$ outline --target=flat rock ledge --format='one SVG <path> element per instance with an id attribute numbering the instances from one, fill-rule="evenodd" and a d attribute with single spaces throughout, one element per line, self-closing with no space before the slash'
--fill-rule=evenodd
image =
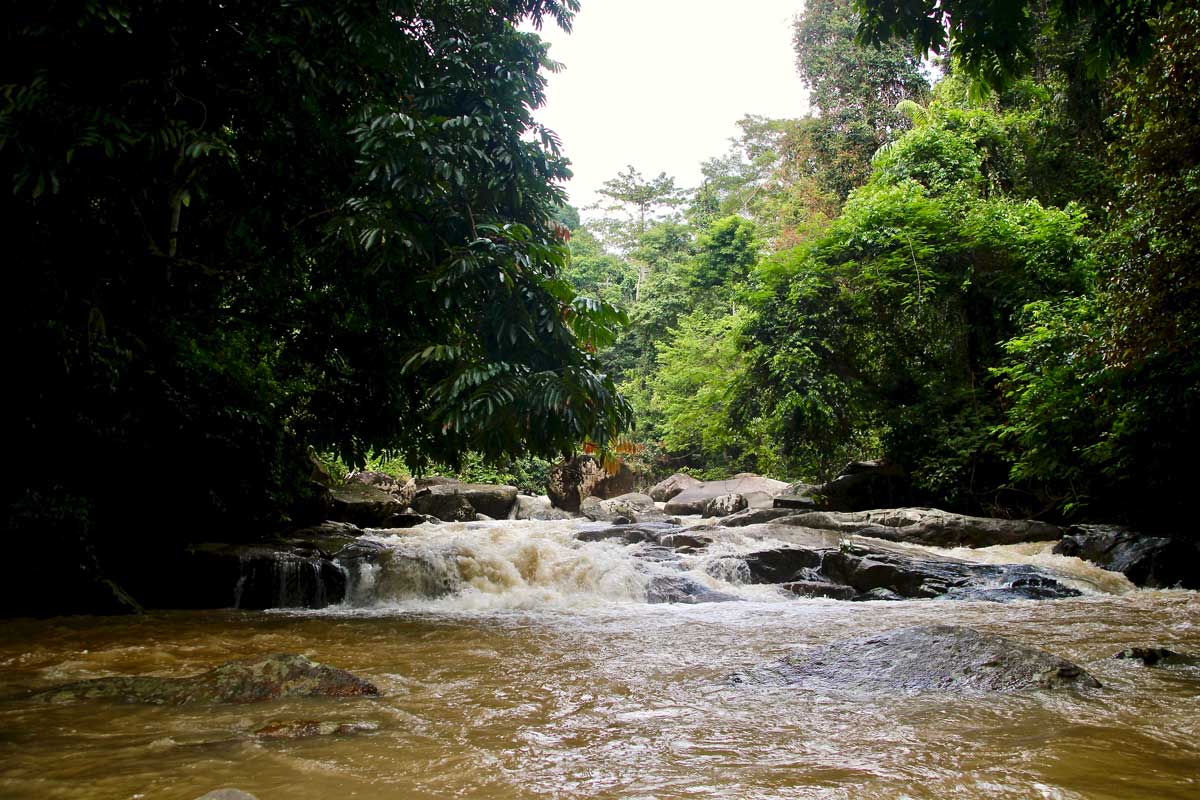
<path id="1" fill-rule="evenodd" d="M 199 675 L 186 678 L 144 677 L 108 677 L 73 683 L 36 693 L 32 699 L 61 703 L 98 699 L 120 702 L 165 705 L 238 703 L 262 702 L 285 697 L 336 697 L 379 696 L 379 690 L 375 685 L 349 672 L 313 661 L 302 655 L 274 654 L 265 657 L 232 661 Z"/>
<path id="2" fill-rule="evenodd" d="M 868 692 L 899 691 L 913 694 L 943 692 L 970 693 L 1007 692 L 1031 689 L 1098 688 L 1102 685 L 1080 666 L 1043 650 L 1000 636 L 958 626 L 924 626 L 901 629 L 809 649 L 756 668 L 730 676 L 731 684 L 784 685 L 807 688 Z"/>

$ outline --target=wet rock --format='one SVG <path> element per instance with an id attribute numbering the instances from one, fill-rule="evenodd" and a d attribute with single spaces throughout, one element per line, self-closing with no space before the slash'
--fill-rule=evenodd
<path id="1" fill-rule="evenodd" d="M 96 699 L 105 699 L 121 702 L 166 705 L 196 704 L 249 703 L 273 700 L 283 697 L 339 697 L 376 696 L 380 693 L 373 684 L 346 671 L 315 662 L 302 655 L 276 654 L 258 658 L 230 661 L 208 672 L 190 678 L 130 677 L 112 677 L 95 679 L 53 688 L 33 695 L 33 699 L 57 703 Z"/>
<path id="2" fill-rule="evenodd" d="M 788 483 L 750 474 L 742 474 L 723 481 L 709 481 L 685 490 L 668 501 L 664 508 L 665 513 L 675 515 L 689 515 L 702 514 L 706 503 L 713 498 L 734 493 L 746 496 L 748 504 L 753 493 L 759 502 L 771 499 L 787 488 Z"/>
<path id="3" fill-rule="evenodd" d="M 803 548 L 779 548 L 752 553 L 740 558 L 746 565 L 751 583 L 782 583 L 807 580 L 819 576 L 813 571 L 820 567 L 825 556 L 822 551 Z"/>
<path id="4" fill-rule="evenodd" d="M 765 549 L 742 556 L 729 556 L 711 561 L 706 569 L 716 577 L 737 582 L 777 584 L 812 581 L 846 587 L 852 590 L 856 599 L 950 599 L 1004 601 L 1023 599 L 1050 599 L 1078 596 L 1079 592 L 1032 566 L 1020 564 L 1008 565 L 982 564 L 949 558 L 921 557 L 896 549 L 847 542 L 839 546 L 818 545 L 809 547 L 797 545 Z"/>
<path id="5" fill-rule="evenodd" d="M 265 740 L 291 740 L 321 736 L 348 735 L 377 730 L 378 726 L 373 723 L 356 721 L 346 722 L 306 720 L 272 720 L 254 732 L 257 738 Z"/>
<path id="6" fill-rule="evenodd" d="M 665 503 L 684 491 L 702 485 L 701 481 L 690 475 L 683 473 L 676 473 L 657 484 L 649 490 L 649 496 L 655 501 Z"/>
<path id="7" fill-rule="evenodd" d="M 413 510 L 419 513 L 432 515 L 444 521 L 468 521 L 474 518 L 474 513 L 481 513 L 493 519 L 506 519 L 516 500 L 518 490 L 514 486 L 482 484 L 448 483 L 418 489 L 412 501 Z M 466 513 L 463 499 L 473 508 L 470 517 L 462 516 Z"/>
<path id="8" fill-rule="evenodd" d="M 1116 526 L 1094 525 L 1078 525 L 1070 528 L 1054 550 L 1056 554 L 1078 557 L 1092 562 L 1106 569 L 1122 573 L 1136 585 L 1155 588 L 1173 588 L 1200 589 L 1200 542 L 1180 537 L 1146 536 L 1132 529 Z"/>
<path id="9" fill-rule="evenodd" d="M 895 592 L 886 588 L 878 587 L 854 596 L 850 599 L 857 602 L 878 601 L 887 601 L 889 602 L 906 600 L 906 598 Z"/>
<path id="10" fill-rule="evenodd" d="M 623 500 L 618 498 L 603 500 L 590 495 L 582 500 L 578 513 L 594 521 L 617 523 L 630 523 L 638 520 L 638 511 L 634 506 Z"/>
<path id="11" fill-rule="evenodd" d="M 616 474 L 609 475 L 591 455 L 581 455 L 558 464 L 550 472 L 547 482 L 547 495 L 555 507 L 572 512 L 578 512 L 583 499 L 592 496 L 602 499 L 609 499 L 634 491 L 634 475 L 627 465 L 621 464 Z"/>
<path id="12" fill-rule="evenodd" d="M 711 498 L 704 503 L 702 515 L 706 517 L 725 517 L 748 508 L 748 502 L 746 497 L 739 493 L 730 493 Z"/>
<path id="13" fill-rule="evenodd" d="M 820 581 L 803 580 L 784 583 L 780 584 L 780 588 L 800 597 L 813 598 L 826 598 L 838 600 L 853 600 L 859 593 L 851 587 Z"/>
<path id="14" fill-rule="evenodd" d="M 724 527 L 739 527 L 770 522 L 795 515 L 796 511 L 792 509 L 782 508 L 748 508 L 720 519 L 720 525 Z"/>
<path id="15" fill-rule="evenodd" d="M 332 518 L 337 521 L 348 522 L 361 527 L 385 527 L 390 516 L 405 512 L 407 503 L 402 503 L 393 495 L 377 487 L 362 483 L 352 482 L 343 486 L 330 488 L 331 512 Z"/>
<path id="16" fill-rule="evenodd" d="M 1161 663 L 1194 663 L 1198 660 L 1164 647 L 1129 647 L 1113 655 L 1112 658 L 1119 659 L 1136 660 L 1147 666 L 1155 666 Z"/>
<path id="17" fill-rule="evenodd" d="M 224 788 L 209 792 L 195 799 L 197 800 L 258 800 L 255 796 L 235 788 Z"/>
<path id="18" fill-rule="evenodd" d="M 661 529 L 650 527 L 621 525 L 622 526 L 598 530 L 587 530 L 576 533 L 574 538 L 586 542 L 619 541 L 627 544 L 635 544 L 645 542 L 657 542 L 662 532 Z"/>
<path id="19" fill-rule="evenodd" d="M 419 490 L 413 500 L 413 510 L 420 514 L 428 515 L 445 522 L 458 522 L 473 521 L 477 512 L 474 506 L 463 494 L 451 491 L 443 492 L 437 490 L 445 488 L 453 489 L 455 486 L 438 486 Z"/>
<path id="20" fill-rule="evenodd" d="M 820 486 L 817 492 L 823 499 L 823 506 L 836 511 L 854 511 L 902 506 L 912 502 L 912 491 L 911 484 L 903 468 L 883 460 L 851 462 L 834 479 Z"/>
<path id="21" fill-rule="evenodd" d="M 1035 520 L 1011 520 L 968 516 L 929 508 L 899 508 L 857 512 L 798 512 L 776 520 L 778 524 L 786 524 L 853 535 L 939 547 L 979 547 L 1035 541 L 1057 540 L 1063 533 L 1058 526 Z"/>
<path id="22" fill-rule="evenodd" d="M 536 520 L 545 521 L 564 520 L 576 518 L 575 514 L 553 507 L 548 496 L 534 496 L 518 494 L 508 518 L 520 520 Z"/>
<path id="23" fill-rule="evenodd" d="M 646 601 L 651 604 L 672 603 L 692 604 L 714 602 L 734 602 L 741 601 L 738 597 L 709 589 L 696 581 L 683 575 L 657 575 L 652 578 L 646 590 Z"/>
<path id="24" fill-rule="evenodd" d="M 703 549 L 713 542 L 711 537 L 699 535 L 691 533 L 673 533 L 664 535 L 659 538 L 659 543 L 667 547 L 678 549 L 680 548 Z"/>
<path id="25" fill-rule="evenodd" d="M 898 630 L 809 649 L 730 678 L 735 683 L 792 685 L 815 689 L 838 689 L 869 692 L 900 691 L 913 693 L 936 692 L 961 692 L 970 693 L 1100 686 L 1099 682 L 1081 667 L 1053 654 L 1004 637 L 957 626 L 924 626 Z"/>
<path id="26" fill-rule="evenodd" d="M 154 569 L 132 570 L 121 579 L 148 607 L 168 609 L 201 609 L 234 608 L 257 610 L 269 608 L 321 608 L 343 601 L 347 578 L 331 553 L 355 540 L 351 537 L 334 534 L 326 537 L 302 536 L 259 544 L 202 543 L 183 550 L 164 552 L 157 558 Z"/>

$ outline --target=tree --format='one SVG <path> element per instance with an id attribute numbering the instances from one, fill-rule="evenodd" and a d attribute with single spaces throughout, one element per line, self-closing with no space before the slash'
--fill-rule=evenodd
<path id="1" fill-rule="evenodd" d="M 920 56 L 945 53 L 955 57 L 982 88 L 1001 89 L 1026 72 L 1034 58 L 1037 37 L 1045 25 L 1059 38 L 1075 37 L 1081 29 L 1087 33 L 1080 47 L 1091 74 L 1097 74 L 1116 62 L 1145 60 L 1155 37 L 1152 26 L 1156 16 L 1187 5 L 1173 0 L 1047 0 L 998 3 L 987 0 L 959 0 L 949 3 L 932 0 L 854 0 L 862 21 L 857 35 L 864 44 L 885 47 L 894 37 L 908 40 Z"/>
<path id="2" fill-rule="evenodd" d="M 605 182 L 599 192 L 612 201 L 607 210 L 611 213 L 623 214 L 624 218 L 609 217 L 600 225 L 608 235 L 606 240 L 622 252 L 628 252 L 634 249 L 660 209 L 671 209 L 683 204 L 686 192 L 676 186 L 673 178 L 661 173 L 655 178 L 646 180 L 638 170 L 631 165 L 627 169 Z M 635 286 L 635 302 L 639 299 L 646 276 L 647 263 L 638 261 L 638 280 Z"/>
<path id="3" fill-rule="evenodd" d="M 908 48 L 894 43 L 873 47 L 860 47 L 855 38 L 861 22 L 850 0 L 809 0 L 795 22 L 793 42 L 798 70 L 821 120 L 810 132 L 819 162 L 823 187 L 844 199 L 852 189 L 866 181 L 870 172 L 870 159 L 876 150 L 908 126 L 908 119 L 895 108 L 902 99 L 924 100 L 929 87 L 921 71 L 921 60 Z"/>
<path id="4" fill-rule="evenodd" d="M 605 303 L 580 297 L 559 277 L 568 260 L 562 227 L 551 219 L 564 200 L 555 183 L 568 173 L 555 136 L 532 121 L 552 65 L 543 42 L 516 24 L 550 18 L 569 28 L 576 0 L 384 2 L 336 0 L 257 4 L 113 0 L 80 5 L 20 2 L 7 9 L 0 98 L 0 211 L 10 226 L 11 306 L 4 315 L 8 340 L 22 343 L 12 369 L 23 378 L 10 394 L 17 431 L 11 453 L 26 477 L 3 488 L 10 519 L 45 519 L 65 540 L 138 547 L 169 517 L 180 540 L 234 520 L 241 534 L 266 533 L 307 494 L 308 448 L 337 450 L 352 464 L 370 449 L 400 452 L 409 463 L 453 462 L 468 448 L 493 457 L 523 451 L 553 456 L 587 438 L 603 443 L 630 422 L 630 411 L 593 353 L 614 335 L 624 315 Z M 129 479 L 137 480 L 137 507 L 127 502 Z M 87 472 L 62 469 L 66 453 Z"/>

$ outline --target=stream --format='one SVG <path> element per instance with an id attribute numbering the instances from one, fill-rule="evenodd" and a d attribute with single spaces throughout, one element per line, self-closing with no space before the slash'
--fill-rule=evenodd
<path id="1" fill-rule="evenodd" d="M 714 565 L 763 544 L 733 534 L 676 562 L 661 565 L 620 541 L 578 541 L 584 522 L 430 524 L 365 541 L 380 557 L 348 566 L 348 601 L 320 610 L 153 612 L 140 617 L 88 617 L 6 621 L 0 629 L 0 798 L 156 798 L 188 800 L 231 785 L 265 800 L 277 798 L 1190 798 L 1200 797 L 1200 666 L 1149 667 L 1110 656 L 1128 646 L 1152 645 L 1200 655 L 1200 595 L 1185 590 L 1136 590 L 1123 576 L 1050 553 L 1048 542 L 969 550 L 900 547 L 986 563 L 1031 564 L 1051 572 L 1082 595 L 1049 601 L 913 600 L 869 603 L 797 598 Z M 1084 666 L 1104 688 L 987 695 L 860 693 L 732 684 L 728 675 L 811 646 L 903 627 L 934 624 L 965 625 L 1043 648 Z M 297 652 L 366 677 L 382 690 L 381 698 L 294 698 L 249 706 L 139 706 L 96 701 L 62 705 L 29 700 L 27 694 L 58 684 L 111 675 L 188 676 L 238 657 Z M 648 604 L 645 592 L 659 570 L 684 576 L 737 602 Z M 275 719 L 368 723 L 359 734 L 264 740 L 253 733 Z"/>

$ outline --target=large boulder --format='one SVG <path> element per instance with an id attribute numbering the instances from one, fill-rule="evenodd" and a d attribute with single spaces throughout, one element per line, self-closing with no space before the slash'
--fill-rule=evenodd
<path id="1" fill-rule="evenodd" d="M 911 484 L 903 468 L 884 460 L 850 462 L 834 479 L 817 488 L 815 492 L 821 496 L 824 507 L 837 511 L 854 511 L 897 507 L 911 503 L 913 494 Z"/>
<path id="2" fill-rule="evenodd" d="M 785 491 L 773 498 L 773 508 L 780 509 L 817 510 L 825 508 L 824 497 L 820 493 L 821 486 L 804 483 L 795 483 L 788 486 Z"/>
<path id="3" fill-rule="evenodd" d="M 649 495 L 655 502 L 667 502 L 683 491 L 700 486 L 703 482 L 690 475 L 683 473 L 675 473 L 657 484 L 649 490 Z"/>
<path id="4" fill-rule="evenodd" d="M 771 499 L 787 488 L 788 483 L 750 474 L 741 474 L 730 479 L 721 481 L 708 481 L 679 493 L 666 503 L 664 510 L 667 514 L 678 515 L 694 515 L 703 514 L 705 504 L 713 498 L 730 494 L 741 494 L 749 499 L 752 494 L 759 493 L 756 498 L 759 505 L 751 504 L 751 507 L 760 507 L 764 499 L 768 508 Z"/>
<path id="5" fill-rule="evenodd" d="M 315 662 L 302 655 L 277 654 L 262 657 L 231 661 L 200 675 L 186 678 L 145 677 L 141 676 L 100 678 L 57 687 L 37 693 L 33 699 L 57 703 L 96 699 L 104 699 L 122 702 L 166 705 L 262 702 L 287 697 L 338 697 L 377 696 L 380 692 L 373 684 L 346 671 Z"/>
<path id="6" fill-rule="evenodd" d="M 1098 525 L 1079 525 L 1071 527 L 1054 549 L 1055 554 L 1078 557 L 1093 562 L 1106 569 L 1122 573 L 1136 585 L 1157 588 L 1180 587 L 1193 590 L 1200 589 L 1200 541 L 1178 537 L 1148 536 L 1125 527 Z"/>
<path id="7" fill-rule="evenodd" d="M 436 492 L 432 490 L 444 487 L 432 487 L 417 492 L 412 504 L 413 510 L 420 514 L 428 515 L 446 522 L 457 522 L 474 521 L 478 513 L 470 501 L 463 495 L 457 492 Z"/>
<path id="8" fill-rule="evenodd" d="M 855 512 L 797 512 L 778 519 L 777 523 L 796 525 L 802 527 L 938 547 L 980 547 L 1036 541 L 1052 541 L 1062 537 L 1062 529 L 1052 524 L 1034 520 L 1012 520 L 968 516 L 929 508 L 900 508 L 882 510 Z"/>
<path id="9" fill-rule="evenodd" d="M 739 493 L 731 493 L 711 498 L 704 503 L 702 515 L 706 517 L 725 517 L 748 508 L 748 502 L 746 497 Z"/>
<path id="10" fill-rule="evenodd" d="M 896 630 L 809 649 L 731 677 L 734 683 L 794 685 L 816 690 L 845 690 L 871 692 L 949 692 L 972 693 L 1016 691 L 1028 689 L 1098 688 L 1101 684 L 1081 667 L 1058 656 L 1004 637 L 957 626 L 923 626 Z"/>
<path id="11" fill-rule="evenodd" d="M 634 491 L 634 475 L 627 465 L 621 464 L 617 472 L 610 476 L 595 458 L 589 455 L 581 455 L 558 464 L 551 471 L 547 480 L 547 495 L 555 507 L 572 512 L 578 512 L 583 499 L 592 496 L 602 499 L 609 499 Z"/>
<path id="12" fill-rule="evenodd" d="M 548 496 L 540 496 L 518 495 L 509 516 L 513 519 L 522 520 L 538 520 L 543 521 L 564 520 L 574 518 L 574 514 L 554 507 Z"/>
<path id="13" fill-rule="evenodd" d="M 458 495 L 466 499 L 477 513 L 483 514 L 493 519 L 506 519 L 516 502 L 517 490 L 515 486 L 465 483 L 454 482 L 430 485 L 417 490 L 412 502 L 413 509 L 419 513 L 429 514 L 449 522 L 446 517 L 434 512 L 431 508 L 448 508 L 453 505 L 440 500 L 445 496 Z"/>
<path id="14" fill-rule="evenodd" d="M 579 513 L 593 521 L 600 521 L 618 524 L 629 524 L 637 521 L 637 511 L 632 505 L 616 499 L 602 500 L 593 496 L 583 498 L 579 508 Z"/>
<path id="15" fill-rule="evenodd" d="M 386 527 L 390 518 L 405 511 L 408 504 L 400 501 L 396 496 L 375 486 L 357 482 L 351 482 L 339 487 L 333 487 L 329 490 L 331 501 L 331 518 L 336 521 L 348 522 L 361 527 Z"/>

